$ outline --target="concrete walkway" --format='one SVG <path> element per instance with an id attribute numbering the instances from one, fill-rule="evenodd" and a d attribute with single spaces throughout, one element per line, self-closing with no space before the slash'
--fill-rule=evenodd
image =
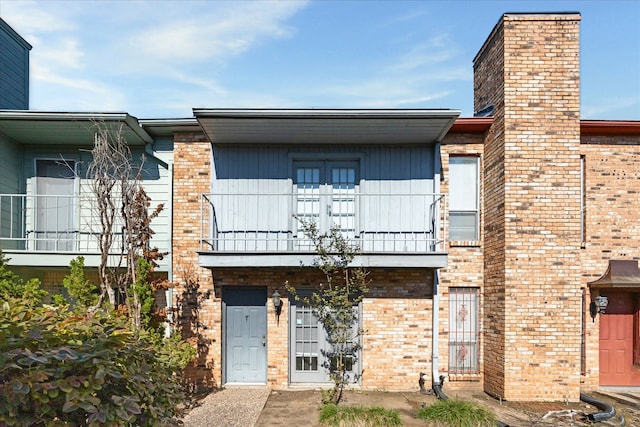
<path id="1" fill-rule="evenodd" d="M 201 405 L 191 410 L 183 420 L 184 426 L 189 427 L 217 426 L 222 427 L 251 427 L 255 425 L 261 413 L 270 394 L 270 390 L 265 387 L 247 387 L 237 388 L 227 388 L 209 395 L 204 399 Z"/>

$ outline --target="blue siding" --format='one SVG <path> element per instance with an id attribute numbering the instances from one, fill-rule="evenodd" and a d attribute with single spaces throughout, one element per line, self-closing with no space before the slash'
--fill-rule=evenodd
<path id="1" fill-rule="evenodd" d="M 302 209 L 313 217 L 318 213 L 321 227 L 328 226 L 328 222 L 341 221 L 348 234 L 360 236 L 368 242 L 364 250 L 408 250 L 427 247 L 424 233 L 433 232 L 429 214 L 437 187 L 434 169 L 435 145 L 390 146 L 378 145 L 271 145 L 253 146 L 237 145 L 233 146 L 214 146 L 214 174 L 212 182 L 213 226 L 220 250 L 274 250 L 291 250 L 293 241 L 300 236 L 294 216 L 300 214 Z M 354 199 L 331 198 L 332 208 L 325 204 L 326 197 L 302 199 L 296 194 L 293 169 L 295 161 L 322 161 L 358 164 L 358 180 L 352 194 Z M 339 209 L 343 220 L 333 216 Z M 327 219 L 325 210 L 332 219 Z"/>
<path id="2" fill-rule="evenodd" d="M 292 178 L 292 165 L 294 160 L 360 160 L 360 178 L 364 181 L 409 181 L 434 182 L 434 146 L 425 145 L 417 146 L 350 146 L 344 145 L 284 146 L 246 146 L 214 146 L 215 179 L 257 180 L 259 186 L 271 180 L 284 180 Z M 411 188 L 407 185 L 406 190 Z"/>
<path id="3" fill-rule="evenodd" d="M 22 151 L 20 146 L 0 134 L 0 158 L 0 193 L 18 193 L 22 192 L 24 188 L 21 184 L 21 179 L 22 175 L 20 166 L 22 157 Z"/>
<path id="4" fill-rule="evenodd" d="M 21 193 L 24 189 L 21 170 L 20 166 L 22 157 L 22 152 L 21 147 L 0 134 L 0 170 L 0 194 L 16 194 Z M 8 197 L 0 197 L 0 236 L 10 236 L 20 234 L 22 225 L 20 216 L 21 207 L 15 205 L 15 199 Z M 1 248 L 6 249 L 17 249 L 18 245 L 14 243 L 3 243 Z"/>
<path id="5" fill-rule="evenodd" d="M 23 109 L 25 110 L 29 108 L 29 51 L 31 46 L 8 26 L 5 22 L 0 19 L 0 109 Z"/>

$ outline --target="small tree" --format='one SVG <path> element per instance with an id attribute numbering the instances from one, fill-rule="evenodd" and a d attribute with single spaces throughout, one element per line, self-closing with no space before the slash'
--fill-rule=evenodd
<path id="1" fill-rule="evenodd" d="M 140 330 L 143 326 L 143 304 L 148 304 L 148 298 L 138 293 L 149 291 L 145 284 L 157 261 L 165 255 L 150 245 L 150 240 L 154 233 L 150 225 L 163 209 L 163 204 L 159 205 L 149 213 L 151 201 L 141 185 L 142 166 L 145 160 L 142 155 L 139 168 L 134 168 L 133 158 L 121 126 L 114 130 L 104 123 L 96 123 L 94 146 L 91 152 L 93 158 L 88 169 L 88 176 L 91 180 L 91 188 L 94 198 L 96 215 L 100 221 L 100 227 L 97 234 L 100 259 L 98 270 L 100 282 L 100 295 L 97 302 L 89 311 L 93 311 L 102 304 L 106 298 L 114 308 L 120 303 L 124 303 L 128 315 L 135 329 Z M 143 280 L 137 277 L 140 268 L 139 259 L 144 259 L 150 264 Z"/>
<path id="2" fill-rule="evenodd" d="M 98 287 L 86 278 L 84 271 L 84 256 L 80 256 L 70 261 L 70 272 L 63 280 L 63 285 L 71 298 L 76 312 L 85 312 L 90 307 L 96 304 L 98 297 Z"/>
<path id="3" fill-rule="evenodd" d="M 296 299 L 310 306 L 312 312 L 325 329 L 331 348 L 326 358 L 325 366 L 334 385 L 333 389 L 324 398 L 325 403 L 339 403 L 345 386 L 350 380 L 349 372 L 355 364 L 358 351 L 360 347 L 360 337 L 366 332 L 359 327 L 358 308 L 368 290 L 368 273 L 364 268 L 351 267 L 350 264 L 359 253 L 359 248 L 350 244 L 335 225 L 327 232 L 320 232 L 315 222 L 298 219 L 307 238 L 312 242 L 317 258 L 314 264 L 325 276 L 326 282 L 319 284 L 310 297 L 301 297 L 297 289 L 288 282 L 284 283 L 289 293 Z"/>

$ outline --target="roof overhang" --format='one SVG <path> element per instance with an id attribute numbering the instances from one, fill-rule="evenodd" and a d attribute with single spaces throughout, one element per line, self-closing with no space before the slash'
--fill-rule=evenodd
<path id="1" fill-rule="evenodd" d="M 442 140 L 460 114 L 459 110 L 439 109 L 194 109 L 194 114 L 210 141 L 215 144 L 321 144 L 326 143 L 355 144 L 359 143 L 374 144 L 428 144 L 438 142 Z"/>
<path id="2" fill-rule="evenodd" d="M 640 120 L 581 120 L 580 123 L 581 135 L 640 135 Z"/>
<path id="3" fill-rule="evenodd" d="M 451 133 L 484 133 L 490 128 L 494 121 L 494 117 L 488 116 L 490 117 L 474 117 L 460 118 L 456 119 L 451 129 Z"/>
<path id="4" fill-rule="evenodd" d="M 66 145 L 91 145 L 93 141 L 96 126 L 103 124 L 109 129 L 115 131 L 122 127 L 123 135 L 129 145 L 143 145 L 152 141 L 151 137 L 139 124 L 136 118 L 126 113 L 82 113 L 60 112 L 41 112 L 21 110 L 0 110 L 0 132 L 14 141 L 23 144 Z"/>
<path id="5" fill-rule="evenodd" d="M 598 279 L 587 284 L 592 288 L 640 288 L 640 271 L 638 268 L 638 261 L 634 260 L 610 260 L 606 272 Z"/>
<path id="6" fill-rule="evenodd" d="M 139 119 L 140 124 L 146 132 L 153 136 L 169 136 L 173 137 L 174 134 L 178 132 L 203 132 L 198 122 L 195 118 L 183 118 L 179 119 Z"/>

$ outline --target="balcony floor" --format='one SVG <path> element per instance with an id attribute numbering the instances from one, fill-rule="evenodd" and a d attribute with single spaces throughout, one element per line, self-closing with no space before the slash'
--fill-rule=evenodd
<path id="1" fill-rule="evenodd" d="M 206 268 L 235 267 L 289 267 L 312 266 L 316 257 L 315 253 L 293 252 L 283 252 L 279 253 L 267 252 L 260 253 L 254 252 L 232 252 L 210 251 L 199 251 L 199 265 Z M 374 253 L 364 253 L 356 257 L 351 266 L 373 268 L 377 267 L 398 268 L 446 268 L 448 256 L 446 252 L 432 252 L 426 253 L 404 252 L 383 253 L 378 252 Z"/>

